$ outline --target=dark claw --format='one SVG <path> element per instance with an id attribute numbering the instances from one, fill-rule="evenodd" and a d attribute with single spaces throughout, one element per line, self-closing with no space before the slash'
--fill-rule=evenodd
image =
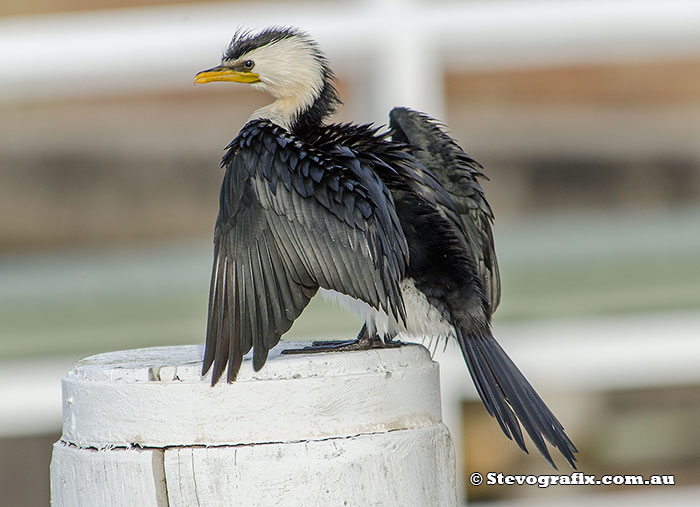
<path id="1" fill-rule="evenodd" d="M 322 347 L 339 346 L 343 346 L 354 342 L 357 340 L 330 340 L 328 341 L 313 341 L 312 344 L 313 347 Z"/>
<path id="2" fill-rule="evenodd" d="M 382 341 L 377 334 L 370 338 L 366 330 L 366 325 L 362 329 L 355 340 L 333 341 L 315 341 L 309 346 L 298 349 L 287 349 L 282 351 L 282 354 L 299 354 L 312 353 L 335 352 L 366 350 L 378 348 L 393 348 L 402 346 L 404 344 L 397 340 L 392 340 Z"/>
<path id="3" fill-rule="evenodd" d="M 309 346 L 298 349 L 286 349 L 281 352 L 283 354 L 301 354 L 312 353 L 335 352 L 350 350 L 358 350 L 356 347 L 358 340 L 346 340 L 344 341 L 315 341 Z M 356 348 L 350 348 L 354 346 Z"/>

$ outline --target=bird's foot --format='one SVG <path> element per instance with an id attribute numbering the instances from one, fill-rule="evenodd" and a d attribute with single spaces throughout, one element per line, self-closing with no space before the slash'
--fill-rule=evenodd
<path id="1" fill-rule="evenodd" d="M 281 354 L 300 354 L 313 353 L 336 352 L 367 350 L 381 348 L 395 348 L 404 345 L 398 340 L 383 340 L 377 335 L 370 337 L 366 331 L 366 327 L 363 327 L 356 340 L 315 341 L 309 346 L 298 349 L 291 349 L 283 350 Z"/>

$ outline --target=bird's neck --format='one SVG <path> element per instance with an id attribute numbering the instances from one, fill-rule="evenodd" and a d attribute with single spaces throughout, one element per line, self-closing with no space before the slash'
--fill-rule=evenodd
<path id="1" fill-rule="evenodd" d="M 280 126 L 291 132 L 299 116 L 304 109 L 309 107 L 303 99 L 303 97 L 294 96 L 292 97 L 283 97 L 279 98 L 272 103 L 257 110 L 252 114 L 249 120 L 264 119 L 268 120 L 275 124 Z"/>
<path id="2" fill-rule="evenodd" d="M 339 101 L 335 88 L 329 80 L 324 80 L 323 86 L 317 91 L 310 90 L 306 93 L 299 93 L 294 95 L 278 97 L 274 102 L 255 111 L 249 120 L 266 119 L 280 126 L 293 133 L 300 133 L 320 126 L 326 117 L 333 113 Z"/>

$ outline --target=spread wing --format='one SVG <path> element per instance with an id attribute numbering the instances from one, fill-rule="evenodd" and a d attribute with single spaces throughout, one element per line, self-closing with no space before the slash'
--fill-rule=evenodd
<path id="1" fill-rule="evenodd" d="M 465 228 L 467 240 L 474 256 L 479 274 L 482 278 L 492 312 L 496 309 L 500 301 L 500 276 L 495 252 L 492 229 L 493 214 L 477 178 L 484 177 L 481 165 L 464 152 L 450 136 L 446 134 L 437 121 L 424 114 L 405 108 L 394 108 L 390 113 L 390 124 L 393 140 L 406 143 L 418 148 L 414 154 L 415 158 L 432 173 L 449 194 L 456 206 Z"/>
<path id="2" fill-rule="evenodd" d="M 398 284 L 407 264 L 407 246 L 388 190 L 372 172 L 360 164 L 350 151 L 340 146 L 331 151 L 320 152 L 302 143 L 284 130 L 266 121 L 256 121 L 248 124 L 231 144 L 222 162 L 226 169 L 220 196 L 220 209 L 215 231 L 213 268 L 211 281 L 203 375 L 213 366 L 212 383 L 216 383 L 228 364 L 228 381 L 234 381 L 244 356 L 252 347 L 254 369 L 262 368 L 269 351 L 299 316 L 319 287 L 335 290 L 361 300 L 404 321 L 405 314 Z"/>

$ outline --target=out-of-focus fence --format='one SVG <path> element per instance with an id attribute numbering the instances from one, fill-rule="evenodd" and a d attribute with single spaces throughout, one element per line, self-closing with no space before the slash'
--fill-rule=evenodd
<path id="1" fill-rule="evenodd" d="M 700 4 L 692 0 L 638 0 L 488 1 L 434 3 L 415 0 L 366 1 L 349 3 L 264 3 L 206 4 L 32 17 L 0 20 L 0 101 L 25 101 L 99 93 L 171 89 L 190 85 L 193 74 L 202 67 L 203 59 L 215 59 L 236 27 L 257 29 L 272 25 L 294 25 L 309 31 L 331 57 L 335 66 L 350 70 L 358 83 L 371 88 L 365 95 L 370 119 L 384 121 L 387 109 L 396 104 L 406 104 L 442 117 L 444 100 L 441 82 L 444 67 L 475 70 L 519 68 L 537 65 L 552 65 L 700 55 Z"/>

